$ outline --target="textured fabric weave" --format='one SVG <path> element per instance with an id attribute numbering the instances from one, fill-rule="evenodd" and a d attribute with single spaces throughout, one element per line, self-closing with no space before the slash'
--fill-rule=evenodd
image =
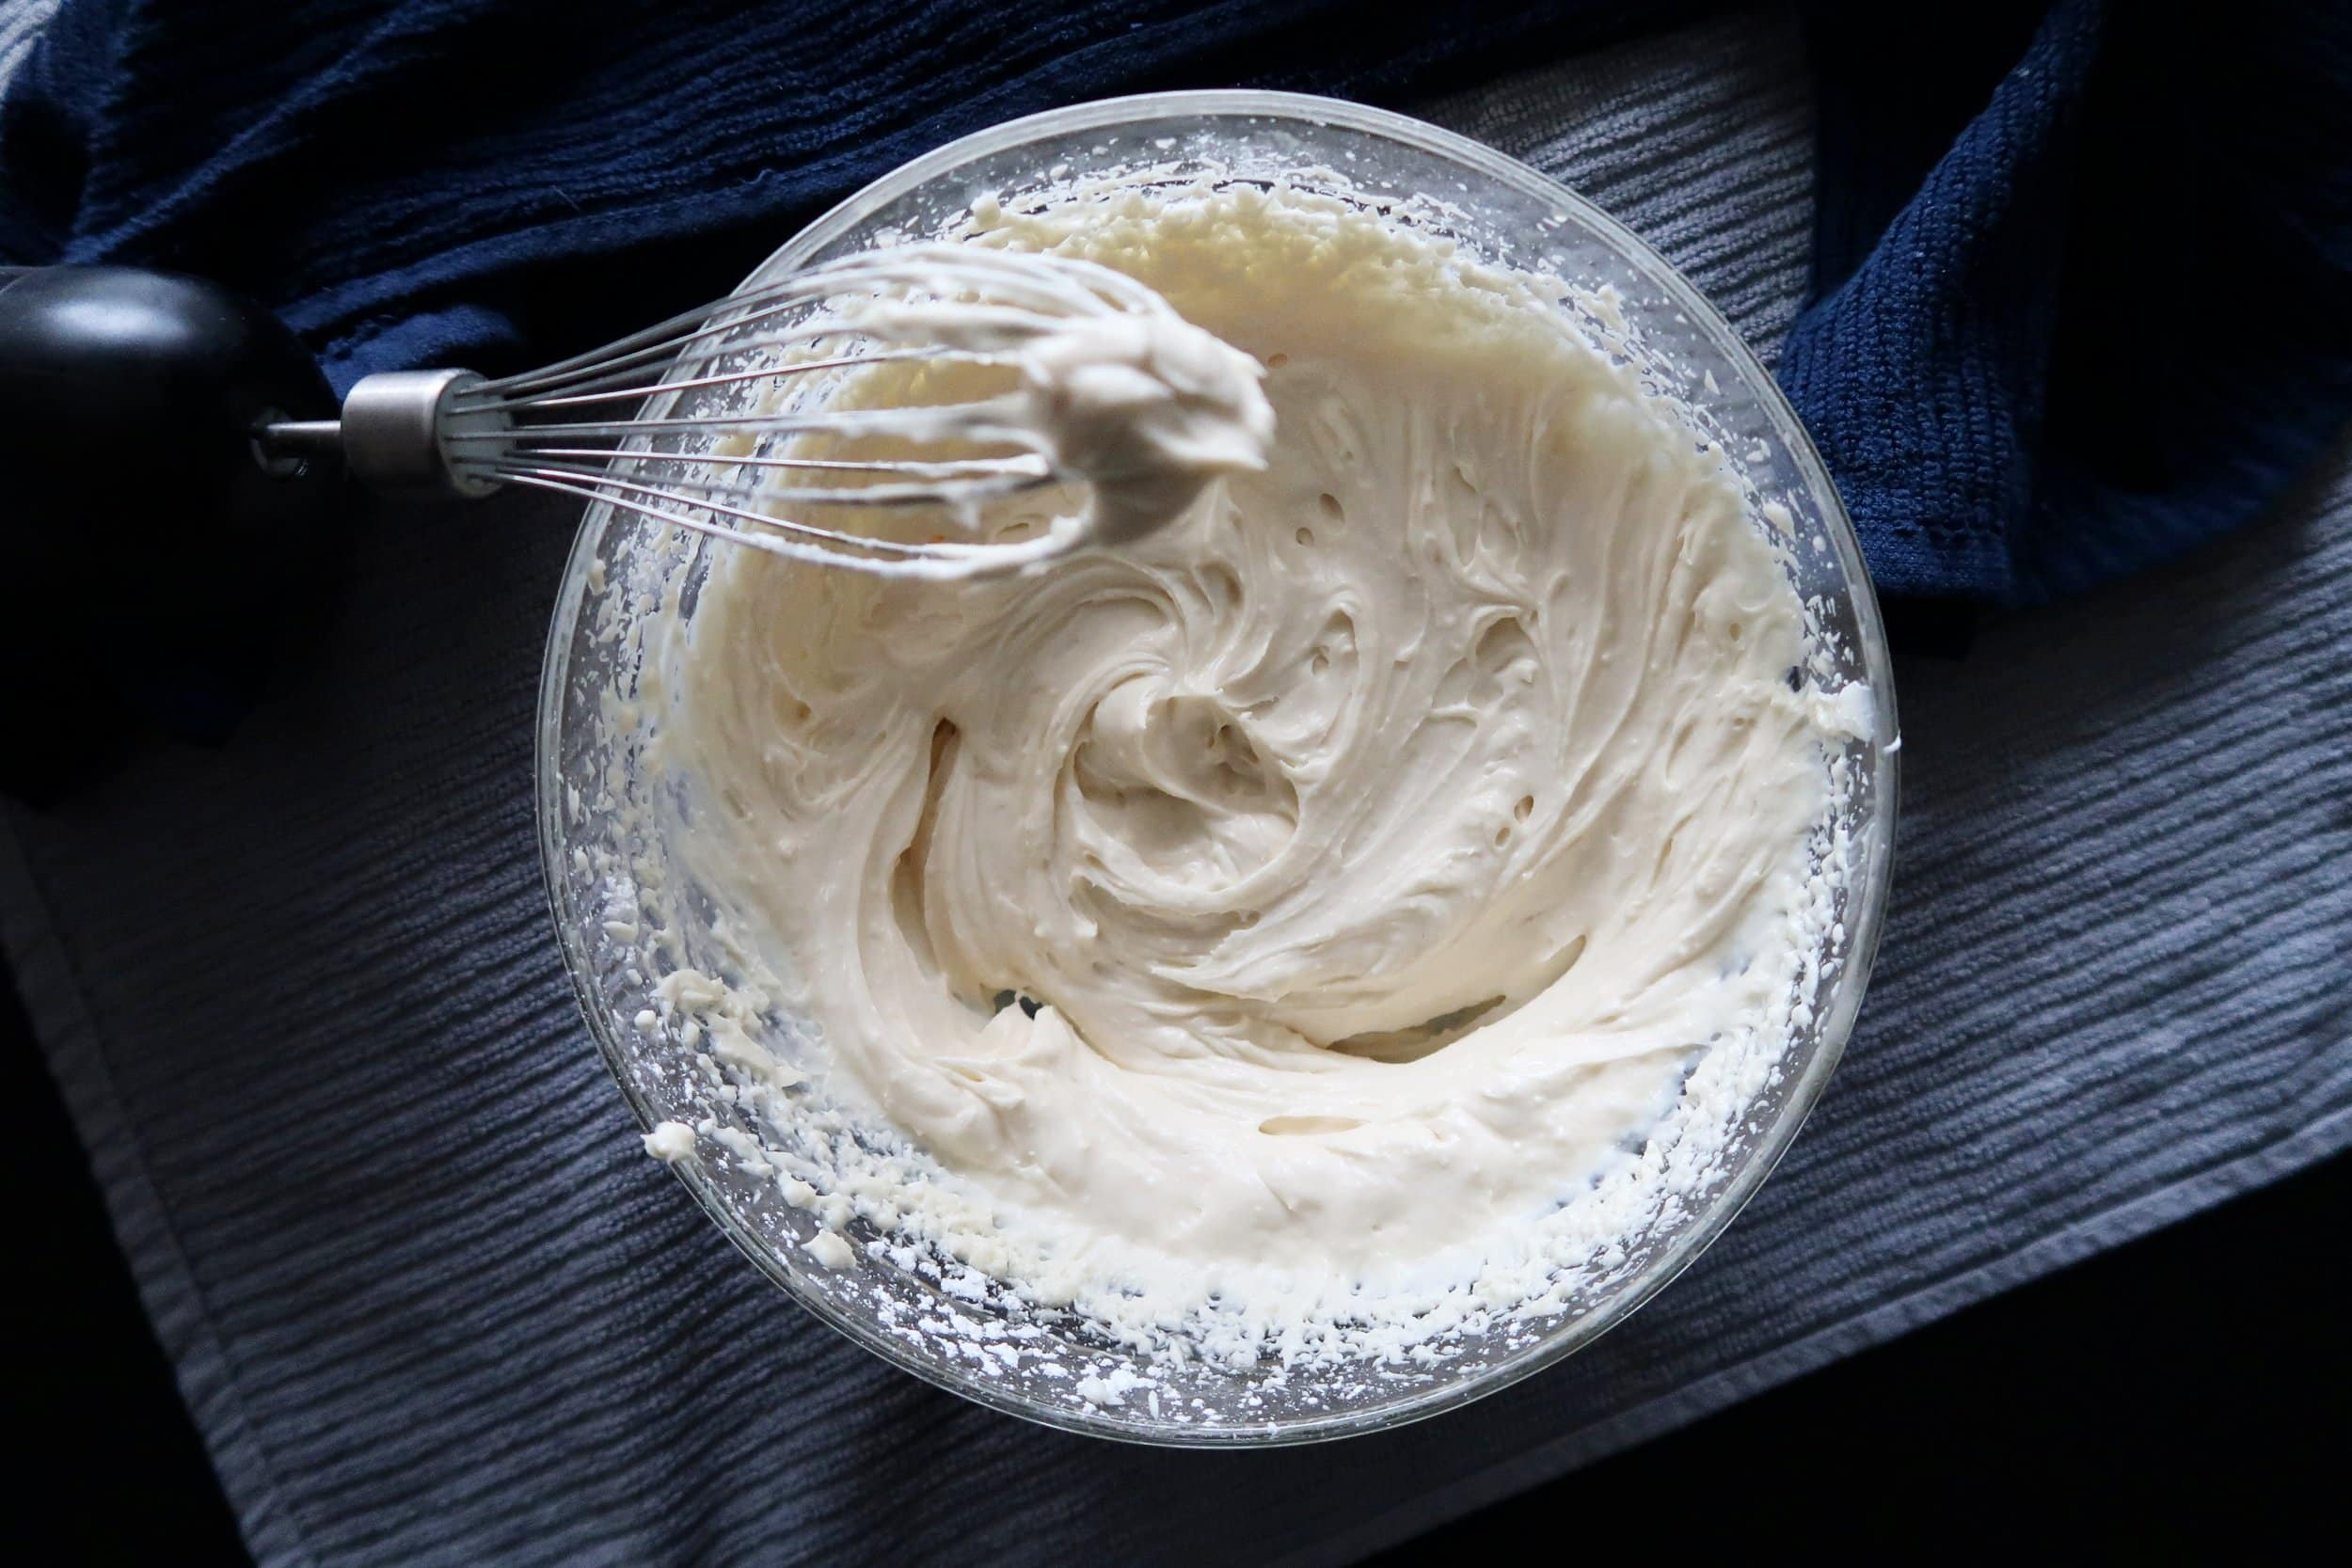
<path id="1" fill-rule="evenodd" d="M 1568 1364 L 1453 1416 L 1336 1449 L 1222 1457 L 1155 1452 L 1051 1434 L 973 1407 L 883 1367 L 800 1311 L 737 1257 L 638 1140 L 580 1026 L 547 930 L 528 802 L 532 709 L 541 641 L 573 515 L 521 501 L 373 520 L 333 658 L 296 701 L 264 710 L 226 752 L 162 756 L 51 816 L 10 814 L 0 835 L 0 931 L 153 1318 L 252 1546 L 269 1568 L 509 1564 L 1338 1563 L 2331 1152 L 2352 1139 L 2352 1026 L 2341 992 L 2352 919 L 2352 466 L 2338 457 L 2329 485 L 2221 549 L 2067 607 L 1992 626 L 1972 660 L 1900 669 L 1907 734 L 1897 901 L 1859 1032 L 1814 1119 L 1746 1212 L 1682 1280 Z M 1606 196 L 1763 340 L 1794 314 L 1810 222 L 1802 59 L 1786 29 L 1737 24 L 1642 44 L 1430 108 Z"/>
<path id="2" fill-rule="evenodd" d="M 1820 87 L 1822 171 L 1815 287 L 1825 295 L 1796 326 L 1780 373 L 1863 527 L 1882 593 L 2037 601 L 2074 592 L 2158 560 L 2254 516 L 2342 427 L 2352 407 L 2352 5 L 2249 1 L 2226 8 L 2111 0 L 1827 8 L 1809 31 Z"/>
<path id="3" fill-rule="evenodd" d="M 4 89 L 56 8 L 56 0 L 0 0 L 0 87 Z"/>
<path id="4" fill-rule="evenodd" d="M 800 220 L 912 155 L 1005 118 L 1081 99 L 1161 87 L 1273 86 L 1404 102 L 1698 8 L 1580 0 L 1416 8 L 1330 0 L 836 0 L 801 5 L 603 0 L 69 0 L 0 107 L 0 261 L 127 261 L 171 266 L 246 289 L 311 339 L 339 384 L 367 371 L 461 360 L 493 372 L 582 346 L 727 289 Z M 1883 592 L 1931 598 L 2014 603 L 2074 591 L 2172 555 L 2256 514 L 2352 414 L 2352 18 L 2343 1 L 2237 0 L 2220 29 L 2197 7 L 2089 0 L 1945 0 L 1866 8 L 1810 0 L 1823 138 L 1818 293 L 1791 343 L 1784 376 L 1843 489 Z"/>

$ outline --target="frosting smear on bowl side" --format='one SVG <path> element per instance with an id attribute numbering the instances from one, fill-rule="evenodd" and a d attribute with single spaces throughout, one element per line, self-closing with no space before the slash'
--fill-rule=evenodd
<path id="1" fill-rule="evenodd" d="M 790 1178 L 880 1231 L 923 1237 L 1038 1302 L 1069 1302 L 1136 1334 L 1221 1316 L 1248 1339 L 1385 1310 L 1438 1327 L 1438 1299 L 1509 1307 L 1673 1196 L 1665 1117 L 1683 1106 L 1673 1139 L 1722 1134 L 1785 1046 L 1829 916 L 1817 835 L 1830 814 L 1834 754 L 1862 705 L 1808 684 L 1805 610 L 1716 454 L 1526 283 L 1340 201 L 1238 185 L 993 214 L 972 243 L 1083 257 L 1133 276 L 1262 366 L 1276 431 L 1261 469 L 1235 460 L 1172 520 L 1026 578 L 951 584 L 858 578 L 734 550 L 712 556 L 690 617 L 670 611 L 647 655 L 661 719 L 652 758 L 692 807 L 674 843 L 772 1009 L 815 1037 L 798 1069 L 873 1136 Z M 938 398 L 941 368 L 880 365 L 845 380 L 838 395 L 866 407 Z M 1049 529 L 1067 499 L 1049 491 L 1002 502 L 984 520 L 998 538 Z"/>

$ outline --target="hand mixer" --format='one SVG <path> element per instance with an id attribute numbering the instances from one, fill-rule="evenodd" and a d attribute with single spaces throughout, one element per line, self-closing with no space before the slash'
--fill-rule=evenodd
<path id="1" fill-rule="evenodd" d="M 887 574 L 914 562 L 948 563 L 977 575 L 1044 558 L 1041 544 L 899 543 L 806 525 L 777 511 L 789 506 L 942 507 L 961 519 L 991 498 L 1086 475 L 1058 467 L 1009 396 L 919 409 L 801 410 L 771 394 L 787 378 L 900 360 L 1006 363 L 1024 343 L 1062 329 L 1072 319 L 1123 314 L 1174 316 L 1156 293 L 1119 273 L 1078 260 L 933 244 L 860 254 L 775 278 L 540 370 L 493 380 L 457 369 L 376 373 L 358 380 L 333 419 L 295 417 L 294 408 L 318 404 L 316 373 L 273 317 L 193 280 L 112 268 L 50 269 L 0 277 L 0 393 L 8 405 L 0 451 L 20 463 L 40 463 L 45 451 L 27 437 L 45 421 L 35 404 L 68 379 L 110 399 L 161 379 L 191 435 L 222 434 L 215 462 L 282 484 L 310 482 L 338 463 L 373 489 L 438 489 L 474 499 L 511 483 L 605 500 L 634 514 L 812 562 Z M 1029 446 L 1016 455 L 955 459 L 815 457 L 774 451 L 779 440 L 870 436 Z M 921 341 L 933 314 L 872 307 L 867 301 L 906 294 L 963 297 L 964 325 L 980 323 L 984 345 Z M 734 412 L 632 419 L 628 412 L 655 395 L 768 388 Z M 813 308 L 846 298 L 867 307 L 847 314 L 812 314 Z M 717 440 L 749 436 L 750 450 L 713 452 Z M 120 429 L 120 406 L 100 416 Z"/>
<path id="2" fill-rule="evenodd" d="M 184 736 L 223 734 L 243 712 L 273 658 L 316 610 L 343 533 L 334 515 L 345 472 L 372 488 L 477 497 L 515 484 L 605 502 L 641 517 L 819 565 L 889 574 L 974 576 L 1035 564 L 1074 546 L 1069 531 L 1003 543 L 944 537 L 901 541 L 812 526 L 792 511 L 837 507 L 927 508 L 968 530 L 983 502 L 1027 488 L 1086 478 L 1059 463 L 1004 394 L 920 409 L 833 410 L 789 395 L 799 379 L 893 361 L 1006 361 L 1026 341 L 1085 317 L 1175 314 L 1157 294 L 1118 273 L 1082 261 L 952 245 L 868 252 L 774 278 L 541 370 L 493 379 L 459 369 L 370 374 L 337 405 L 311 357 L 274 315 L 223 289 L 178 276 L 118 267 L 0 270 L 0 504 L 21 583 L 17 653 L 50 673 L 23 718 L 68 751 L 118 724 L 108 695 Z M 924 341 L 925 311 L 877 309 L 875 300 L 940 300 L 953 293 L 971 325 L 954 344 Z M 924 451 L 940 442 L 1015 451 L 979 456 Z M 672 412 L 673 394 L 692 396 L 696 413 Z"/>

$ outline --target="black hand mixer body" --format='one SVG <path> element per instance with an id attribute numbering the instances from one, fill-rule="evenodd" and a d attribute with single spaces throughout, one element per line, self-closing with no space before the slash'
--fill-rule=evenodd
<path id="1" fill-rule="evenodd" d="M 264 451 L 254 436 L 266 422 L 334 418 L 337 400 L 307 350 L 274 315 L 238 295 L 199 280 L 136 269 L 95 267 L 0 271 L 0 457 L 9 477 L 0 498 L 10 562 L 9 673 L 0 684 L 0 718 L 11 738 L 0 751 L 0 787 L 36 801 L 49 800 L 156 733 L 202 741 L 226 736 L 286 664 L 284 655 L 321 626 L 348 530 L 339 524 L 342 466 L 332 451 L 293 455 Z"/>

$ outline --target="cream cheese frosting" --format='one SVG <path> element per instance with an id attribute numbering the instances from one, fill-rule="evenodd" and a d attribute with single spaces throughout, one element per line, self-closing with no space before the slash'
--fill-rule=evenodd
<path id="1" fill-rule="evenodd" d="M 1784 1045 L 1821 934 L 1821 871 L 1807 848 L 1830 811 L 1828 758 L 1861 705 L 1809 681 L 1804 612 L 1768 535 L 1713 452 L 1527 284 L 1341 202 L 1241 185 L 999 214 L 972 244 L 1080 258 L 1134 277 L 1263 370 L 1275 436 L 1254 453 L 1228 360 L 1160 361 L 1131 339 L 1081 346 L 1071 363 L 1147 365 L 1162 391 L 1091 371 L 1065 379 L 1095 468 L 1152 432 L 1168 386 L 1212 387 L 1214 441 L 1153 449 L 1163 489 L 1102 534 L 1118 542 L 1024 578 L 957 583 L 855 578 L 739 550 L 712 556 L 691 615 L 671 614 L 648 657 L 662 714 L 653 758 L 691 805 L 677 852 L 785 1013 L 817 1038 L 802 1069 L 835 1101 L 907 1147 L 913 1164 L 837 1186 L 879 1229 L 918 1231 L 1044 1299 L 1151 1298 L 1161 1320 L 1215 1300 L 1327 1295 L 1496 1272 L 1641 1142 L 1692 1082 L 1753 1085 L 1754 1074 L 1707 1074 L 1709 1057 Z M 939 368 L 882 365 L 842 383 L 843 404 L 882 408 L 942 396 Z M 1070 496 L 1054 490 L 997 502 L 982 521 L 994 538 L 1038 538 L 1068 515 Z"/>

